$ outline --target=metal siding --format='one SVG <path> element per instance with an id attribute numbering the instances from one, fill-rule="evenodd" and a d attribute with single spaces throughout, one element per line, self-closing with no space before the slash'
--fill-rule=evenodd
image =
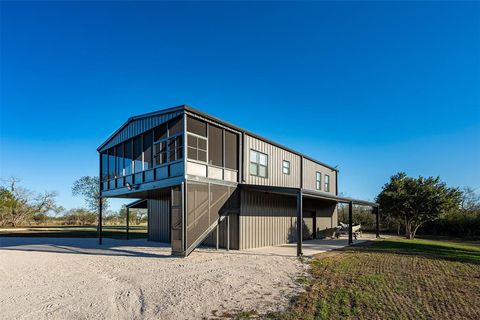
<path id="1" fill-rule="evenodd" d="M 241 199 L 242 199 L 241 208 L 239 219 L 240 233 L 240 249 L 245 249 L 276 245 L 284 244 L 296 240 L 296 202 L 295 197 L 290 197 L 281 195 L 256 192 L 242 190 Z"/>
<path id="2" fill-rule="evenodd" d="M 152 129 L 159 125 L 168 121 L 173 118 L 177 117 L 183 113 L 183 111 L 174 111 L 176 112 L 149 117 L 134 120 L 127 124 L 124 128 L 108 141 L 108 143 L 99 150 L 100 152 L 140 134 L 147 131 Z"/>
<path id="3" fill-rule="evenodd" d="M 157 199 L 147 200 L 148 214 L 148 239 L 151 241 L 156 241 L 161 242 L 170 243 L 170 199 L 169 195 L 165 195 L 167 196 Z"/>
<path id="4" fill-rule="evenodd" d="M 320 172 L 322 175 L 322 180 L 321 191 L 325 192 L 324 191 L 324 181 L 325 174 L 330 175 L 330 191 L 327 193 L 336 194 L 336 185 L 335 181 L 337 177 L 336 176 L 336 171 L 326 167 L 318 164 L 310 160 L 303 158 L 303 188 L 315 191 L 317 191 L 316 186 L 316 172 Z"/>
<path id="5" fill-rule="evenodd" d="M 253 137 L 246 134 L 245 137 L 245 144 L 244 148 L 245 152 L 244 156 L 244 166 L 246 182 L 248 184 L 265 185 L 283 187 L 287 187 L 300 188 L 300 165 L 301 157 L 293 153 Z M 268 155 L 268 174 L 267 178 L 264 178 L 250 175 L 249 169 L 250 155 L 250 149 L 264 153 Z M 283 174 L 282 169 L 282 160 L 290 161 L 290 175 Z"/>

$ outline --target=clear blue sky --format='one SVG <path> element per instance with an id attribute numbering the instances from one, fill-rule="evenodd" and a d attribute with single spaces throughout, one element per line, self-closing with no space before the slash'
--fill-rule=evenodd
<path id="1" fill-rule="evenodd" d="M 340 168 L 339 189 L 348 196 L 372 200 L 391 175 L 401 170 L 410 175 L 440 175 L 449 185 L 480 187 L 480 2 L 274 3 L 157 3 L 69 2 L 39 3 L 1 2 L 0 111 L 0 177 L 16 176 L 22 178 L 25 186 L 37 191 L 54 190 L 59 192 L 58 203 L 68 208 L 82 205 L 82 201 L 71 196 L 71 184 L 78 176 L 98 174 L 97 146 L 130 116 L 185 103 L 310 155 Z M 122 202 L 115 201 L 114 209 Z"/>

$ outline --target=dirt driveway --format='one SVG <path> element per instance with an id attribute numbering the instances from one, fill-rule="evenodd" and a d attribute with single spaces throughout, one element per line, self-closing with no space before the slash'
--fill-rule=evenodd
<path id="1" fill-rule="evenodd" d="M 121 240 L 105 239 L 104 244 L 100 249 L 96 239 L 52 238 L 26 238 L 0 237 L 0 311 L 2 319 L 187 319 L 210 318 L 237 310 L 258 310 L 262 312 L 280 309 L 288 304 L 288 297 L 300 289 L 293 279 L 305 272 L 305 265 L 295 258 L 275 255 L 256 254 L 251 252 L 198 250 L 185 259 L 170 257 L 168 247 L 142 240 Z"/>

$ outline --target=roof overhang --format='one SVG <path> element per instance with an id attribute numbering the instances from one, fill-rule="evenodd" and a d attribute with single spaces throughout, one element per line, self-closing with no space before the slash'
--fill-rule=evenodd
<path id="1" fill-rule="evenodd" d="M 287 195 L 292 196 L 296 196 L 301 192 L 303 197 L 306 198 L 321 199 L 326 200 L 333 201 L 337 203 L 351 203 L 357 205 L 367 206 L 374 207 L 379 207 L 379 204 L 374 202 L 346 197 L 342 197 L 324 192 L 308 190 L 309 189 L 293 188 L 284 187 L 266 186 L 258 185 L 242 184 L 241 186 L 248 189 L 256 191 Z"/>

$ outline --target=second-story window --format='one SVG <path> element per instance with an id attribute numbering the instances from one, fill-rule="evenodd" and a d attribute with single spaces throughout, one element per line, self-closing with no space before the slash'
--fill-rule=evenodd
<path id="1" fill-rule="evenodd" d="M 259 151 L 250 150 L 250 174 L 254 176 L 258 176 L 260 177 L 267 178 L 268 174 L 268 157 L 266 154 L 258 152 Z"/>
<path id="2" fill-rule="evenodd" d="M 321 190 L 321 174 L 320 172 L 316 172 L 316 190 Z"/>
<path id="3" fill-rule="evenodd" d="M 290 162 L 285 160 L 283 160 L 282 163 L 282 170 L 283 174 L 285 174 L 289 175 L 290 173 Z"/>
<path id="4" fill-rule="evenodd" d="M 325 179 L 324 184 L 325 182 L 324 191 L 329 192 L 330 190 L 330 177 L 329 175 L 325 175 Z"/>
<path id="5" fill-rule="evenodd" d="M 187 158 L 203 162 L 207 162 L 207 139 L 202 137 L 191 134 L 188 134 L 187 147 Z"/>

